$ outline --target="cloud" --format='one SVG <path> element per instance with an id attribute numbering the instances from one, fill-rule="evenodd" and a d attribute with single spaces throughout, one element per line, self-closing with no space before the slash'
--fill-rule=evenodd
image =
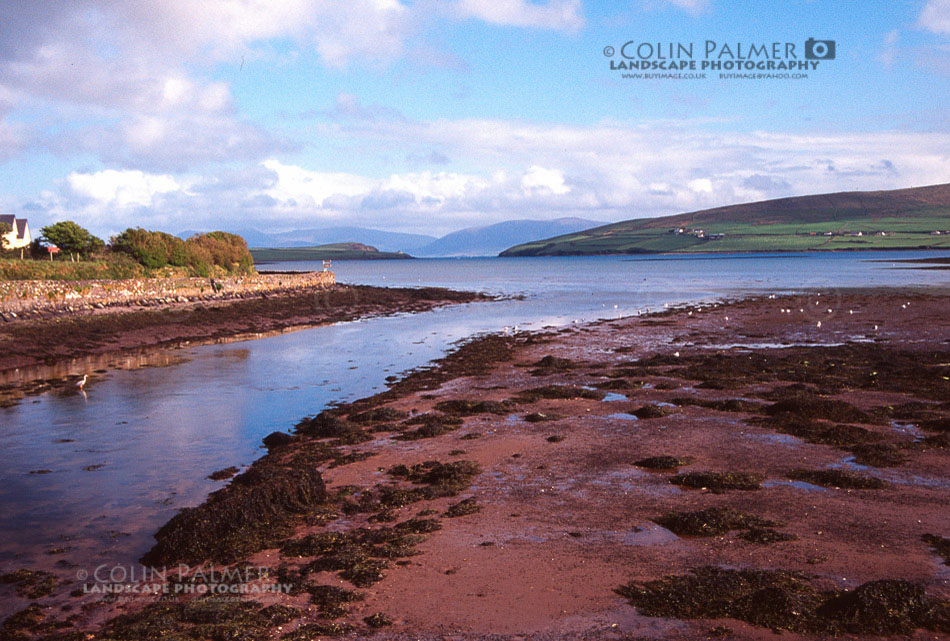
<path id="1" fill-rule="evenodd" d="M 170 175 L 153 175 L 133 170 L 129 171 L 105 170 L 89 174 L 74 172 L 67 175 L 67 184 L 73 194 L 100 204 L 120 208 L 132 206 L 147 206 L 152 205 L 156 196 L 182 189 L 181 185 Z"/>
<path id="2" fill-rule="evenodd" d="M 536 192 L 546 192 L 556 195 L 563 195 L 568 193 L 571 189 L 565 183 L 564 173 L 559 170 L 553 169 L 547 169 L 537 166 L 532 166 L 526 172 L 521 181 L 522 187 L 527 195 Z"/>
<path id="3" fill-rule="evenodd" d="M 882 50 L 878 58 L 886 68 L 890 68 L 896 60 L 898 52 L 898 47 L 900 36 L 900 31 L 895 29 L 887 33 L 884 38 Z"/>
<path id="4" fill-rule="evenodd" d="M 538 4 L 525 0 L 458 0 L 454 6 L 455 14 L 463 18 L 475 18 L 489 23 L 498 25 L 567 31 L 578 31 L 584 24 L 580 0 L 548 0 L 547 4 Z"/>
<path id="5" fill-rule="evenodd" d="M 687 11 L 694 14 L 699 14 L 705 12 L 708 8 L 710 3 L 709 0 L 664 0 L 664 1 L 686 10 Z"/>
<path id="6" fill-rule="evenodd" d="M 918 25 L 922 28 L 929 31 L 940 34 L 950 34 L 950 0 L 929 0 L 925 6 L 918 20 Z"/>
<path id="7" fill-rule="evenodd" d="M 336 127 L 334 143 L 345 149 L 349 141 L 363 150 L 371 139 L 381 154 L 398 147 L 419 155 L 435 147 L 446 150 L 465 171 L 419 171 L 374 175 L 321 170 L 272 157 L 250 167 L 191 174 L 153 173 L 114 169 L 95 172 L 72 172 L 59 187 L 19 206 L 36 220 L 71 218 L 105 235 L 135 224 L 169 230 L 259 227 L 285 229 L 336 224 L 436 233 L 515 218 L 553 218 L 568 216 L 615 220 L 679 213 L 735 203 L 806 194 L 896 188 L 945 182 L 950 172 L 950 134 L 897 132 L 811 133 L 803 134 L 704 130 L 695 123 L 604 122 L 588 126 L 552 125 L 505 120 L 458 120 L 412 121 L 400 117 L 397 124 L 377 121 L 354 130 Z"/>

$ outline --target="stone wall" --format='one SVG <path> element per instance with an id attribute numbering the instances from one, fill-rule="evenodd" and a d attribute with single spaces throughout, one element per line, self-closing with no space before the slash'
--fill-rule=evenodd
<path id="1" fill-rule="evenodd" d="M 186 278 L 71 281 L 0 281 L 0 319 L 10 321 L 17 318 L 41 316 L 123 307 L 153 307 L 174 304 L 184 304 L 205 301 L 220 301 L 286 293 L 315 288 L 325 288 L 335 284 L 335 274 L 329 272 L 275 273 L 212 279 L 204 278 Z"/>

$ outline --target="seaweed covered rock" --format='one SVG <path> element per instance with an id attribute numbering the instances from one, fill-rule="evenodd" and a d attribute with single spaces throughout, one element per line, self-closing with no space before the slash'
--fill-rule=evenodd
<path id="1" fill-rule="evenodd" d="M 685 512 L 671 512 L 652 520 L 660 525 L 678 535 L 704 536 L 712 536 L 726 533 L 733 530 L 771 527 L 777 525 L 773 521 L 734 510 L 730 508 L 718 507 L 699 511 Z"/>
<path id="2" fill-rule="evenodd" d="M 637 460 L 634 465 L 654 470 L 674 470 L 679 467 L 690 463 L 692 459 L 688 457 L 678 457 L 667 455 L 660 455 Z"/>
<path id="3" fill-rule="evenodd" d="M 760 489 L 764 476 L 759 474 L 740 472 L 690 472 L 672 477 L 668 480 L 673 484 L 695 489 L 707 489 L 712 491 L 739 490 L 747 491 Z"/>
<path id="4" fill-rule="evenodd" d="M 155 566 L 173 564 L 178 562 L 197 563 L 207 560 L 224 563 L 237 561 L 249 554 L 273 545 L 288 536 L 297 522 L 326 501 L 327 495 L 321 474 L 314 465 L 281 463 L 268 456 L 260 460 L 226 487 L 211 494 L 205 502 L 197 507 L 183 509 L 155 534 L 157 543 L 142 559 L 143 564 Z"/>
<path id="5" fill-rule="evenodd" d="M 465 399 L 452 399 L 439 402 L 435 405 L 436 409 L 447 414 L 451 414 L 463 416 L 469 416 L 486 413 L 501 415 L 508 413 L 512 406 L 511 402 L 503 401 L 493 401 L 487 400 L 477 401 Z"/>
<path id="6" fill-rule="evenodd" d="M 947 603 L 929 598 L 922 587 L 904 580 L 882 580 L 866 583 L 851 591 L 820 591 L 801 573 L 778 570 L 738 570 L 704 566 L 684 575 L 670 576 L 647 582 L 632 582 L 617 589 L 642 615 L 684 619 L 707 619 L 732 618 L 775 630 L 788 630 L 801 633 L 835 635 L 845 632 L 861 635 L 907 633 L 919 627 L 940 632 L 950 631 Z"/>
<path id="7" fill-rule="evenodd" d="M 296 432 L 301 435 L 319 439 L 338 439 L 341 443 L 353 444 L 372 440 L 372 435 L 360 426 L 345 420 L 330 411 L 324 411 L 314 417 L 302 420 L 296 427 Z"/>

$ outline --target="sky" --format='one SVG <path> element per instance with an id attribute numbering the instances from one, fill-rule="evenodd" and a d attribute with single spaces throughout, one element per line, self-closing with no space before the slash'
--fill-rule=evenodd
<path id="1" fill-rule="evenodd" d="M 671 214 L 740 202 L 835 191 L 889 189 L 950 182 L 950 0 L 787 0 L 776 2 L 705 0 L 212 0 L 5 0 L 0 7 L 0 212 L 29 218 L 32 228 L 71 219 L 105 238 L 132 225 L 167 231 L 255 228 L 262 231 L 353 226 L 436 235 L 510 219 L 580 217 L 604 222 Z M 734 61 L 748 46 L 794 43 L 795 61 L 816 62 L 808 71 L 702 70 L 703 61 Z M 658 63 L 669 43 L 692 44 L 696 70 L 628 70 L 612 68 L 635 60 Z M 806 40 L 834 41 L 834 59 L 806 58 Z"/>

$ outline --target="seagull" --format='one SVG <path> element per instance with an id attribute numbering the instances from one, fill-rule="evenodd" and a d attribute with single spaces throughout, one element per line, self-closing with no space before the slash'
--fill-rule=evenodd
<path id="1" fill-rule="evenodd" d="M 727 315 L 725 318 L 726 321 L 729 321 L 729 317 Z"/>
<path id="2" fill-rule="evenodd" d="M 680 352 L 678 351 L 677 351 L 673 353 L 674 357 L 678 357 L 680 356 Z"/>
<path id="3" fill-rule="evenodd" d="M 850 309 L 849 311 L 849 315 L 853 315 L 853 309 Z"/>
<path id="4" fill-rule="evenodd" d="M 817 327 L 820 328 L 821 326 L 821 321 L 818 321 L 817 323 Z"/>
<path id="5" fill-rule="evenodd" d="M 80 380 L 76 383 L 76 387 L 80 388 L 78 389 L 83 389 L 87 381 L 88 375 L 84 374 L 81 380 Z"/>

